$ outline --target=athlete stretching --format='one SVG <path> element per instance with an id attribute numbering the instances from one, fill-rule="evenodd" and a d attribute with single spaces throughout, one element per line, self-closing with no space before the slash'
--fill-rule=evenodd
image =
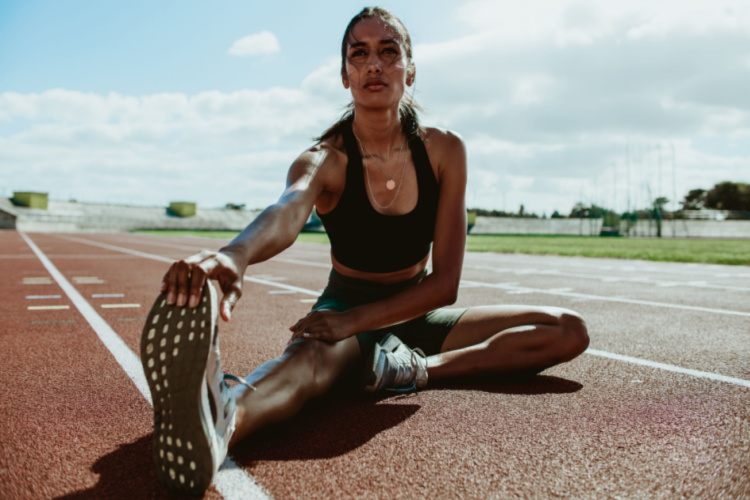
<path id="1" fill-rule="evenodd" d="M 352 19 L 343 36 L 341 77 L 353 100 L 348 112 L 290 166 L 286 188 L 277 203 L 264 210 L 239 236 L 218 252 L 203 252 L 173 264 L 163 279 L 161 294 L 148 317 L 141 343 L 142 361 L 154 401 L 153 455 L 158 474 L 171 490 L 202 495 L 232 445 L 266 425 L 293 417 L 309 399 L 325 393 L 344 371 L 359 367 L 364 372 L 363 387 L 369 391 L 422 388 L 432 381 L 458 376 L 537 371 L 574 358 L 585 350 L 589 341 L 583 319 L 572 311 L 552 307 L 492 306 L 463 309 L 443 309 L 456 301 L 462 265 L 466 231 L 465 189 L 467 173 L 465 147 L 460 137 L 452 132 L 420 125 L 416 104 L 405 90 L 414 84 L 416 74 L 409 35 L 399 19 L 382 8 L 366 8 Z M 332 268 L 327 286 L 310 313 L 291 326 L 291 339 L 281 356 L 261 366 L 230 391 L 219 363 L 217 315 L 228 321 L 241 292 L 246 267 L 273 257 L 292 244 L 315 207 L 331 240 Z M 208 279 L 217 280 L 224 295 L 219 304 Z M 432 250 L 432 271 L 426 272 Z"/>

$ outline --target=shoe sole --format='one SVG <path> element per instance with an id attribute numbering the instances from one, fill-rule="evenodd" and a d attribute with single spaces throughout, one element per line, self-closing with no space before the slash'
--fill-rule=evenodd
<path id="1" fill-rule="evenodd" d="M 213 340 L 215 327 L 212 323 L 212 308 L 216 307 L 216 293 L 208 282 L 203 288 L 199 306 L 195 308 L 171 306 L 166 304 L 166 294 L 160 294 L 148 315 L 141 339 L 141 360 L 152 397 L 154 416 L 154 431 L 152 443 L 153 458 L 158 476 L 171 491 L 201 496 L 210 484 L 215 471 L 210 441 L 213 430 L 211 413 L 206 396 L 206 367 Z"/>
<path id="2" fill-rule="evenodd" d="M 394 334 L 388 334 L 385 338 L 375 344 L 372 357 L 372 364 L 365 363 L 363 372 L 364 390 L 371 393 L 377 392 L 382 380 L 384 357 L 380 354 L 382 351 L 391 352 L 396 349 L 401 342 Z"/>

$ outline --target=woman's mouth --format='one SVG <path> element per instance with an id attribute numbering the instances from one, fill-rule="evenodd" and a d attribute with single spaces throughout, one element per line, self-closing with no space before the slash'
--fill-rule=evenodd
<path id="1" fill-rule="evenodd" d="M 387 85 L 383 80 L 375 79 L 376 80 L 371 80 L 365 83 L 364 88 L 372 91 L 381 90 L 387 86 Z"/>

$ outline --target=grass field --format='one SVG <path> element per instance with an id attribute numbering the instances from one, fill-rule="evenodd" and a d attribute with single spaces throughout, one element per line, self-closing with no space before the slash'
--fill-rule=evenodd
<path id="1" fill-rule="evenodd" d="M 732 265 L 750 265 L 750 240 L 667 239 L 604 237 L 536 235 L 468 235 L 466 250 L 480 252 L 539 254 L 608 258 L 639 259 L 643 260 L 723 264 Z M 231 231 L 177 231 L 139 231 L 151 234 L 182 236 L 187 235 L 231 239 L 239 232 Z M 328 237 L 323 233 L 303 233 L 299 236 L 298 241 L 328 244 Z"/>

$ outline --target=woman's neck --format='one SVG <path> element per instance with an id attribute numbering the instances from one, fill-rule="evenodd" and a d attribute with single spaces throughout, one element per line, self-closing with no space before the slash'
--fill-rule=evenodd
<path id="1" fill-rule="evenodd" d="M 360 109 L 355 106 L 354 119 L 354 131 L 360 141 L 366 144 L 368 150 L 374 153 L 386 153 L 385 156 L 398 145 L 402 143 L 403 138 L 402 134 L 398 108 L 392 109 Z"/>

